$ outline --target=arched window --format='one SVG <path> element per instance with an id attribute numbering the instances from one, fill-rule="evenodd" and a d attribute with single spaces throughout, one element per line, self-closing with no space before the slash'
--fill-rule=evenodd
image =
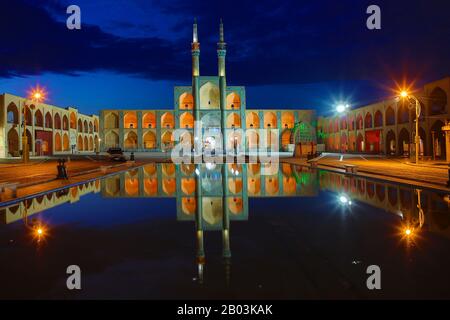
<path id="1" fill-rule="evenodd" d="M 105 120 L 105 129 L 108 129 L 119 128 L 119 119 L 117 114 L 113 113 L 110 113 L 106 115 Z"/>
<path id="2" fill-rule="evenodd" d="M 179 96 L 179 108 L 182 109 L 188 110 L 192 110 L 193 108 L 194 103 L 192 94 L 186 92 Z"/>
<path id="3" fill-rule="evenodd" d="M 156 128 L 156 120 L 155 113 L 153 112 L 148 112 L 143 116 L 142 123 L 142 127 L 145 128 Z"/>
<path id="4" fill-rule="evenodd" d="M 390 106 L 386 109 L 385 118 L 386 125 L 395 125 L 395 113 L 394 109 Z"/>
<path id="5" fill-rule="evenodd" d="M 189 112 L 184 112 L 180 117 L 180 128 L 193 128 L 194 124 L 194 119 L 193 115 Z"/>
<path id="6" fill-rule="evenodd" d="M 82 121 L 80 118 L 78 121 L 78 132 L 83 132 L 83 126 Z"/>
<path id="7" fill-rule="evenodd" d="M 8 106 L 7 109 L 7 122 L 9 123 L 18 124 L 19 122 L 18 108 L 17 107 L 12 101 Z"/>
<path id="8" fill-rule="evenodd" d="M 68 130 L 69 128 L 69 123 L 67 115 L 63 115 L 63 130 Z"/>
<path id="9" fill-rule="evenodd" d="M 45 116 L 45 127 L 48 128 L 52 128 L 53 126 L 52 116 L 51 116 L 50 112 L 47 112 Z"/>
<path id="10" fill-rule="evenodd" d="M 365 128 L 371 128 L 373 127 L 372 116 L 370 112 L 368 112 L 365 117 Z"/>
<path id="11" fill-rule="evenodd" d="M 265 112 L 264 115 L 264 128 L 277 128 L 277 116 L 272 112 Z"/>
<path id="12" fill-rule="evenodd" d="M 219 87 L 211 82 L 206 82 L 200 89 L 200 105 L 201 109 L 217 109 L 220 107 L 219 102 L 219 98 L 220 96 L 219 91 Z"/>
<path id="13" fill-rule="evenodd" d="M 76 125 L 76 117 L 75 112 L 71 112 L 70 115 L 70 127 L 71 129 L 75 129 L 77 128 Z"/>
<path id="14" fill-rule="evenodd" d="M 226 109 L 232 109 L 230 110 L 240 109 L 241 105 L 241 101 L 240 97 L 237 93 L 233 92 L 228 95 L 227 94 L 226 103 Z"/>
<path id="15" fill-rule="evenodd" d="M 44 126 L 43 125 L 43 117 L 42 113 L 39 109 L 37 110 L 36 110 L 34 115 L 35 121 L 35 126 L 40 127 Z"/>
<path id="16" fill-rule="evenodd" d="M 88 124 L 86 120 L 84 120 L 83 124 L 83 128 L 85 133 L 88 133 L 89 129 L 88 128 Z"/>
<path id="17" fill-rule="evenodd" d="M 257 113 L 255 112 L 248 112 L 246 116 L 246 128 L 250 129 L 251 128 L 259 128 L 260 124 L 259 117 Z"/>
<path id="18" fill-rule="evenodd" d="M 378 110 L 375 112 L 374 121 L 374 127 L 382 127 L 383 125 L 383 118 L 382 114 L 380 110 Z"/>
<path id="19" fill-rule="evenodd" d="M 161 117 L 161 126 L 164 128 L 174 128 L 175 125 L 174 121 L 174 117 L 172 113 L 169 112 L 165 112 Z"/>
<path id="20" fill-rule="evenodd" d="M 137 117 L 135 112 L 126 112 L 124 116 L 124 128 L 136 128 L 138 127 L 137 122 Z"/>
<path id="21" fill-rule="evenodd" d="M 437 87 L 431 92 L 430 97 L 430 111 L 431 115 L 433 115 L 444 114 L 448 112 L 446 110 L 447 106 L 447 95 L 444 90 L 439 87 Z"/>
<path id="22" fill-rule="evenodd" d="M 55 129 L 61 129 L 61 119 L 59 114 L 57 112 L 54 117 L 54 125 Z"/>
<path id="23" fill-rule="evenodd" d="M 135 132 L 132 131 L 128 133 L 127 137 L 124 142 L 124 145 L 125 149 L 136 149 L 137 147 L 137 136 Z"/>

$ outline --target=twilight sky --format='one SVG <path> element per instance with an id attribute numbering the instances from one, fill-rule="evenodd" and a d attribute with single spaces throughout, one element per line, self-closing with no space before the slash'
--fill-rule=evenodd
<path id="1" fill-rule="evenodd" d="M 248 108 L 313 108 L 325 114 L 339 101 L 346 101 L 355 107 L 392 95 L 390 89 L 403 82 L 418 87 L 423 83 L 450 75 L 450 0 L 382 0 L 249 1 L 125 0 L 0 0 L 0 91 L 24 96 L 29 88 L 38 83 L 49 91 L 49 103 L 65 107 L 71 105 L 86 113 L 95 113 L 104 108 L 173 108 L 173 85 L 190 85 L 191 65 L 190 47 L 193 18 L 197 16 L 201 46 L 201 75 L 215 75 L 217 71 L 216 43 L 218 39 L 218 21 L 222 16 L 225 26 L 225 39 L 228 44 L 227 61 L 227 81 L 229 85 L 246 85 Z M 366 9 L 371 3 L 381 6 L 382 29 L 373 31 L 366 29 Z M 66 8 L 70 3 L 81 7 L 82 30 L 68 30 L 66 26 Z"/>

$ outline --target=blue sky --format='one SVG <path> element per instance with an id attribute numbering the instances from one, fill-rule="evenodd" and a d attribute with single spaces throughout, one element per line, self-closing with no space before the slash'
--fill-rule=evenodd
<path id="1" fill-rule="evenodd" d="M 223 18 L 225 25 L 225 37 L 228 44 L 227 65 L 227 80 L 230 85 L 244 85 L 247 89 L 247 104 L 249 108 L 315 108 L 321 113 L 329 112 L 337 101 L 345 100 L 355 107 L 391 95 L 396 83 L 413 83 L 417 87 L 425 82 L 450 75 L 450 35 L 449 2 L 437 0 L 389 1 L 377 1 L 382 13 L 382 30 L 371 31 L 366 28 L 366 7 L 374 1 L 357 0 L 287 1 L 240 1 L 212 2 L 172 0 L 161 1 L 135 0 L 78 0 L 69 2 L 52 0 L 0 0 L 4 4 L 0 13 L 0 32 L 2 43 L 0 50 L 0 91 L 24 96 L 28 89 L 38 83 L 49 90 L 49 103 L 61 106 L 76 106 L 84 113 L 95 113 L 104 108 L 173 108 L 173 85 L 190 85 L 191 60 L 190 49 L 193 17 L 198 18 L 201 47 L 201 75 L 215 75 L 217 68 L 216 47 L 219 19 Z M 66 8 L 71 3 L 81 7 L 82 29 L 78 31 L 68 30 L 65 26 Z"/>

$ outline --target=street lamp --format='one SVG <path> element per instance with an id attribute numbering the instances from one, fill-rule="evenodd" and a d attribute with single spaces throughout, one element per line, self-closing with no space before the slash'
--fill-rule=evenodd
<path id="1" fill-rule="evenodd" d="M 23 163 L 28 163 L 29 159 L 29 149 L 27 133 L 27 122 L 26 120 L 28 106 L 27 103 L 29 99 L 31 102 L 36 104 L 45 100 L 45 91 L 38 86 L 32 89 L 28 96 L 28 98 L 24 101 L 22 109 L 22 124 L 23 128 L 22 139 L 22 159 Z M 31 108 L 29 111 L 28 112 L 31 112 Z M 32 119 L 31 117 L 31 121 L 33 121 Z"/>
<path id="2" fill-rule="evenodd" d="M 415 139 L 415 163 L 418 164 L 419 162 L 420 143 L 419 128 L 419 119 L 421 112 L 421 106 L 419 101 L 415 96 L 410 94 L 405 90 L 404 90 L 400 92 L 400 97 L 404 99 L 409 99 L 414 101 L 415 105 L 416 122 Z M 409 106 L 407 108 L 411 109 Z"/>
<path id="3" fill-rule="evenodd" d="M 343 114 L 349 109 L 349 105 L 345 103 L 341 103 L 336 106 L 336 112 L 339 114 Z M 342 153 L 342 145 L 341 136 L 339 132 L 339 139 L 340 153 Z M 341 123 L 340 119 L 339 118 L 339 127 Z"/>
<path id="4" fill-rule="evenodd" d="M 349 105 L 347 104 L 338 104 L 336 107 L 337 114 L 338 113 L 344 113 L 349 107 Z"/>

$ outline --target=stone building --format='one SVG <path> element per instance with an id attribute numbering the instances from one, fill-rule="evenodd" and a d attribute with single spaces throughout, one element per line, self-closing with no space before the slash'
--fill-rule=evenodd
<path id="1" fill-rule="evenodd" d="M 328 117 L 319 117 L 317 127 L 319 143 L 324 143 L 326 151 L 337 152 L 367 153 L 404 156 L 408 156 L 414 152 L 415 120 L 415 109 L 410 107 L 404 100 L 392 98 L 361 107 L 355 108 L 342 115 L 336 115 Z M 419 120 L 420 152 L 422 157 L 446 160 L 447 151 L 446 136 L 443 128 L 450 119 L 450 108 L 448 98 L 450 94 L 450 77 L 425 84 L 422 90 L 413 93 L 421 102 L 421 114 Z"/>
<path id="2" fill-rule="evenodd" d="M 26 134 L 28 138 L 29 151 L 31 156 L 43 156 L 78 153 L 84 154 L 93 152 L 99 148 L 99 118 L 95 115 L 90 116 L 79 113 L 76 108 L 62 108 L 43 103 L 33 103 L 29 100 L 24 98 L 5 93 L 0 96 L 0 158 L 7 158 L 20 157 L 22 149 L 22 139 L 24 132 L 24 127 L 26 127 Z"/>

